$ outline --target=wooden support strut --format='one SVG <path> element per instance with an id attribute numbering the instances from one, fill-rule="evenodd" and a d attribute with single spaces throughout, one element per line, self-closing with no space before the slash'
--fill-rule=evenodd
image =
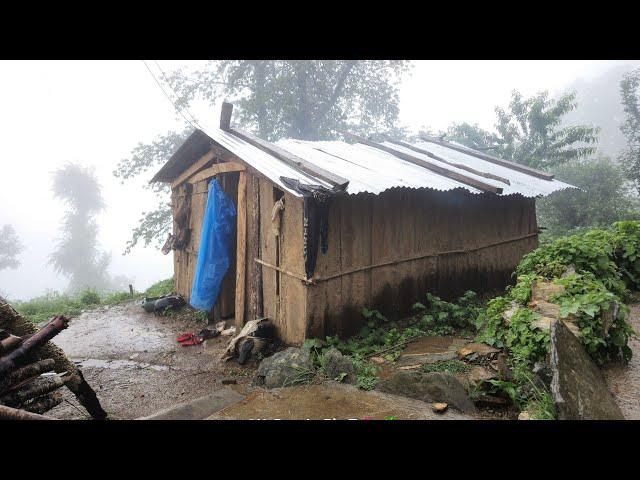
<path id="1" fill-rule="evenodd" d="M 342 132 L 345 137 L 350 138 L 355 141 L 386 152 L 391 154 L 408 162 L 422 167 L 440 175 L 460 182 L 485 192 L 489 192 L 498 194 L 502 193 L 503 189 L 486 183 L 426 161 L 416 157 L 375 142 L 369 140 L 354 134 L 347 132 Z"/>
<path id="2" fill-rule="evenodd" d="M 414 146 L 405 142 L 388 139 L 389 142 L 399 145 L 432 158 L 440 162 L 462 169 L 479 176 L 499 181 L 508 185 L 510 185 L 510 181 L 507 179 L 491 173 L 480 171 L 462 164 L 451 162 L 426 150 Z"/>
<path id="3" fill-rule="evenodd" d="M 189 183 L 194 184 L 200 181 L 205 180 L 216 175 L 223 173 L 236 172 L 240 172 L 245 171 L 245 167 L 239 163 L 233 162 L 225 162 L 212 165 L 212 166 L 200 171 L 188 179 Z"/>
<path id="4" fill-rule="evenodd" d="M 263 140 L 247 132 L 236 129 L 230 129 L 229 132 L 235 135 L 256 147 L 274 156 L 293 168 L 301 171 L 311 176 L 322 180 L 330 184 L 336 189 L 340 190 L 344 190 L 348 187 L 349 180 L 324 169 L 293 154 L 269 142 Z"/>
<path id="5" fill-rule="evenodd" d="M 238 184 L 237 211 L 237 238 L 236 279 L 235 302 L 235 322 L 238 333 L 241 330 L 245 322 L 244 314 L 245 310 L 245 294 L 246 290 L 245 286 L 246 264 L 246 249 L 247 237 L 246 233 L 247 227 L 247 203 L 246 199 L 247 191 L 247 183 L 246 172 L 240 172 Z"/>
<path id="6" fill-rule="evenodd" d="M 171 184 L 171 188 L 174 189 L 180 185 L 189 178 L 196 173 L 201 170 L 210 162 L 214 159 L 215 155 L 214 151 L 209 151 L 202 156 L 202 157 L 189 167 L 174 180 Z"/>
<path id="7" fill-rule="evenodd" d="M 451 143 L 432 136 L 421 134 L 420 136 L 423 140 L 473 156 L 489 162 L 539 178 L 546 180 L 553 180 L 554 175 L 531 168 L 523 165 L 498 158 L 463 146 L 457 145 Z"/>

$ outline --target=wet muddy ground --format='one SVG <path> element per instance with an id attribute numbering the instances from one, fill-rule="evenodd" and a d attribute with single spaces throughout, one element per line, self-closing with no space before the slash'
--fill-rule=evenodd
<path id="1" fill-rule="evenodd" d="M 640 420 L 640 340 L 633 338 L 629 341 L 629 346 L 633 352 L 632 358 L 628 365 L 611 365 L 604 369 L 604 375 L 610 390 L 614 397 L 623 414 L 627 420 Z M 629 304 L 631 310 L 630 315 L 630 322 L 637 333 L 640 332 L 640 303 Z"/>
<path id="2" fill-rule="evenodd" d="M 160 317 L 143 311 L 136 301 L 111 307 L 105 307 L 85 313 L 71 320 L 70 326 L 53 340 L 74 361 L 79 364 L 86 379 L 94 389 L 103 407 L 112 419 L 132 419 L 152 414 L 167 407 L 205 396 L 218 389 L 227 388 L 221 381 L 231 379 L 236 381 L 236 388 L 249 384 L 256 365 L 241 367 L 236 363 L 222 363 L 217 360 L 226 347 L 229 337 L 218 337 L 207 341 L 206 345 L 183 347 L 176 341 L 178 334 L 186 332 L 197 332 L 205 326 L 203 322 L 182 318 Z M 69 390 L 63 389 L 65 401 L 47 414 L 62 419 L 86 419 L 86 413 Z"/>

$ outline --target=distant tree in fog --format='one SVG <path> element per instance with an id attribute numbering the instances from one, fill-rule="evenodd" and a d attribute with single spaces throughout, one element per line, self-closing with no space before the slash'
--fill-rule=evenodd
<path id="1" fill-rule="evenodd" d="M 496 106 L 497 122 L 495 126 L 496 133 L 485 131 L 478 126 L 465 123 L 453 124 L 446 133 L 446 139 L 456 141 L 472 148 L 485 150 L 494 155 L 536 168 L 544 168 L 555 167 L 571 161 L 587 157 L 595 152 L 599 128 L 585 125 L 561 126 L 561 121 L 564 116 L 576 108 L 575 93 L 567 93 L 556 99 L 550 99 L 546 91 L 525 99 L 518 91 L 513 91 L 508 110 Z"/>
<path id="2" fill-rule="evenodd" d="M 398 87 L 401 76 L 408 71 L 410 64 L 405 61 L 297 60 L 227 60 L 210 62 L 205 69 L 187 75 L 180 71 L 170 73 L 166 79 L 179 97 L 179 107 L 188 107 L 195 99 L 203 99 L 213 106 L 221 98 L 234 102 L 234 123 L 270 141 L 286 137 L 310 140 L 326 140 L 338 138 L 342 129 L 378 138 L 382 132 L 402 138 L 407 132 L 397 126 L 399 107 Z M 133 150 L 130 158 L 121 161 L 113 173 L 123 180 L 137 176 L 165 163 L 183 140 L 194 130 L 190 125 L 181 132 L 170 132 L 147 144 L 140 144 Z M 165 185 L 149 185 L 161 197 L 160 205 L 156 210 L 144 213 L 126 248 L 126 253 L 140 241 L 147 245 L 154 241 L 159 245 L 171 228 L 171 214 L 168 199 L 169 189 Z"/>
<path id="3" fill-rule="evenodd" d="M 640 67 L 626 74 L 620 84 L 620 88 L 623 106 L 626 117 L 621 129 L 627 140 L 627 144 L 619 158 L 629 180 L 633 182 L 635 188 L 640 194 Z"/>
<path id="4" fill-rule="evenodd" d="M 13 226 L 6 224 L 0 230 L 0 270 L 10 268 L 15 269 L 21 264 L 17 257 L 22 252 L 24 248 L 13 227 Z"/>
<path id="5" fill-rule="evenodd" d="M 61 237 L 54 251 L 50 256 L 50 262 L 56 272 L 69 278 L 68 291 L 75 292 L 90 288 L 101 291 L 108 288 L 110 282 L 107 271 L 110 261 L 110 255 L 97 249 L 98 226 L 94 217 L 106 207 L 101 192 L 101 187 L 92 171 L 79 165 L 70 163 L 52 173 L 53 183 L 52 188 L 54 197 L 64 202 L 68 208 L 60 227 Z"/>

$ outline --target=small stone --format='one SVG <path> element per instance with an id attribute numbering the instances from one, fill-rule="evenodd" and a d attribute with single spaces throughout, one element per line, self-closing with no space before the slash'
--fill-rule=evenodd
<path id="1" fill-rule="evenodd" d="M 502 315 L 503 322 L 505 326 L 508 326 L 510 322 L 512 317 L 516 314 L 520 307 L 515 301 L 511 301 L 510 308 L 504 311 Z"/>
<path id="2" fill-rule="evenodd" d="M 496 374 L 495 374 L 480 366 L 474 366 L 467 375 L 468 380 L 472 385 L 476 385 L 481 384 L 488 381 L 496 378 Z"/>
<path id="3" fill-rule="evenodd" d="M 378 364 L 382 364 L 386 362 L 385 361 L 382 357 L 375 356 L 370 358 L 370 360 L 374 363 Z"/>
<path id="4" fill-rule="evenodd" d="M 438 413 L 443 413 L 447 410 L 448 406 L 448 404 L 443 402 L 434 402 L 436 403 L 432 403 L 432 408 L 433 412 Z"/>
<path id="5" fill-rule="evenodd" d="M 349 357 L 345 356 L 338 350 L 334 347 L 330 347 L 323 355 L 321 360 L 323 365 L 325 374 L 331 379 L 342 381 L 346 383 L 355 383 L 356 378 L 355 371 L 352 361 Z"/>
<path id="6" fill-rule="evenodd" d="M 499 352 L 499 350 L 495 348 L 485 344 L 481 343 L 477 343 L 468 343 L 458 350 L 458 354 L 459 358 L 464 358 L 469 356 L 475 353 L 479 356 L 484 356 Z"/>
<path id="7" fill-rule="evenodd" d="M 522 411 L 518 416 L 517 420 L 531 420 L 530 414 L 526 411 Z"/>

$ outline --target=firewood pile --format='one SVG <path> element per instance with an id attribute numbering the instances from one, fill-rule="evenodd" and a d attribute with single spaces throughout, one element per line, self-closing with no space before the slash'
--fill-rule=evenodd
<path id="1" fill-rule="evenodd" d="M 49 341 L 68 326 L 69 319 L 64 316 L 55 316 L 41 330 L 20 315 L 0 296 L 0 420 L 11 419 L 23 420 L 32 419 L 51 419 L 43 414 L 63 402 L 61 388 L 66 386 L 94 419 L 105 419 L 107 415 L 100 405 L 95 393 L 85 380 L 77 366 L 67 358 L 63 351 Z"/>

